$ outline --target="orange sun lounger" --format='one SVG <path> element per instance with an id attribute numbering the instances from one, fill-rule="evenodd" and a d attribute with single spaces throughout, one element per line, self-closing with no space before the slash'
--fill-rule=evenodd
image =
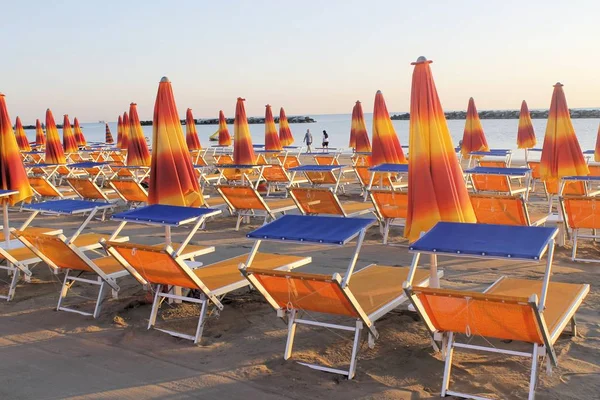
<path id="1" fill-rule="evenodd" d="M 572 238 L 573 242 L 571 258 L 573 261 L 594 262 L 600 262 L 600 257 L 596 259 L 577 258 L 578 243 L 580 239 L 590 239 L 596 241 L 600 236 L 596 233 L 600 227 L 600 198 L 594 197 L 566 196 L 560 198 L 560 202 L 564 220 L 567 222 L 567 226 L 572 230 Z M 582 234 L 580 230 L 591 231 L 591 234 Z"/>
<path id="2" fill-rule="evenodd" d="M 121 198 L 124 201 L 132 206 L 136 206 L 148 203 L 148 194 L 147 190 L 140 185 L 140 183 L 132 179 L 113 179 L 109 181 L 109 185 Z"/>
<path id="3" fill-rule="evenodd" d="M 383 244 L 387 244 L 389 232 L 391 226 L 399 226 L 404 227 L 406 222 L 408 207 L 408 192 L 399 192 L 391 190 L 371 190 L 369 194 L 374 207 L 375 213 L 380 223 L 380 228 L 383 238 Z"/>
<path id="4" fill-rule="evenodd" d="M 305 215 L 338 215 L 344 217 L 356 216 L 373 212 L 373 208 L 371 203 L 359 201 L 346 201 L 343 204 L 331 188 L 302 188 L 296 187 L 288 189 L 291 196 L 301 213 Z"/>
<path id="5" fill-rule="evenodd" d="M 524 226 L 539 226 L 544 224 L 548 218 L 548 213 L 542 213 L 530 214 L 526 203 L 522 196 L 491 195 L 485 194 L 470 194 L 471 203 L 475 212 L 478 223 L 487 224 L 517 225 Z"/>
<path id="6" fill-rule="evenodd" d="M 163 249 L 131 243 L 104 242 L 104 246 L 108 253 L 126 269 L 143 285 L 156 285 L 153 290 L 155 294 L 148 326 L 177 337 L 192 340 L 197 343 L 201 340 L 202 332 L 207 319 L 208 306 L 212 304 L 217 310 L 223 310 L 224 306 L 222 302 L 223 297 L 235 290 L 248 286 L 249 284 L 239 272 L 238 267 L 248 256 L 242 255 L 194 269 L 190 268 L 182 258 L 177 255 L 171 247 L 167 246 Z M 201 308 L 198 322 L 194 336 L 155 327 L 157 315 L 160 305 L 165 298 L 200 304 Z M 301 257 L 264 253 L 259 253 L 254 255 L 255 262 L 266 270 L 290 270 L 306 264 L 312 260 L 308 257 Z M 202 292 L 200 298 L 187 297 L 169 293 L 173 287 L 181 287 Z M 162 288 L 169 288 L 165 292 Z"/>
<path id="7" fill-rule="evenodd" d="M 114 190 L 104 190 L 97 185 L 90 177 L 86 178 L 67 178 L 67 182 L 76 193 L 83 199 L 95 201 L 96 200 L 108 202 L 115 202 L 121 200 L 122 197 Z"/>
<path id="8" fill-rule="evenodd" d="M 272 190 L 283 189 L 289 187 L 293 187 L 308 182 L 307 179 L 301 176 L 296 176 L 292 181 L 290 174 L 286 170 L 284 166 L 276 164 L 271 164 L 269 168 L 265 168 L 263 171 L 262 176 L 265 180 L 267 184 L 267 192 L 266 196 L 269 196 Z"/>
<path id="9" fill-rule="evenodd" d="M 30 185 L 34 192 L 36 196 L 37 200 L 46 199 L 63 199 L 74 198 L 78 197 L 77 193 L 70 188 L 57 187 L 52 183 L 45 177 L 39 176 L 34 176 L 28 178 Z"/>

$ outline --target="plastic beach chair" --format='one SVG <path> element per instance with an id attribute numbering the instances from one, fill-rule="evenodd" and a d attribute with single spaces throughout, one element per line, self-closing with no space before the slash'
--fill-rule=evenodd
<path id="1" fill-rule="evenodd" d="M 380 222 L 380 228 L 383 238 L 383 244 L 387 244 L 388 240 L 389 232 L 391 226 L 398 226 L 405 227 L 408 209 L 408 192 L 398 192 L 390 190 L 371 190 L 369 194 L 374 207 L 375 214 Z"/>
<path id="2" fill-rule="evenodd" d="M 373 212 L 373 208 L 371 203 L 359 201 L 347 201 L 342 203 L 338 197 L 331 188 L 299 188 L 297 187 L 288 189 L 291 196 L 301 213 L 305 215 L 339 215 L 345 217 L 356 216 Z"/>
<path id="3" fill-rule="evenodd" d="M 555 239 L 558 232 L 558 228 L 452 223 L 440 222 L 409 247 L 409 251 L 415 253 L 409 277 L 404 285 L 406 293 L 433 337 L 442 336 L 442 354 L 446 354 L 441 393 L 442 397 L 449 395 L 468 398 L 483 398 L 474 395 L 450 390 L 449 386 L 454 349 L 460 349 L 530 358 L 532 363 L 529 386 L 529 400 L 534 398 L 540 359 L 546 359 L 548 373 L 558 362 L 553 346 L 570 321 L 572 334 L 576 335 L 575 314 L 589 290 L 590 285 L 550 282 Z M 421 254 L 441 255 L 447 257 L 462 257 L 522 262 L 541 262 L 546 253 L 546 268 L 542 281 L 501 277 L 483 292 L 427 288 L 411 283 Z M 489 339 L 526 342 L 531 346 L 531 351 L 518 351 L 500 344 L 496 347 Z M 472 344 L 474 335 L 486 338 L 486 346 Z M 467 342 L 460 341 L 464 334 Z"/>
<path id="4" fill-rule="evenodd" d="M 72 312 L 96 318 L 99 316 L 101 305 L 106 294 L 106 290 L 110 287 L 113 291 L 114 297 L 120 289 L 115 280 L 128 274 L 115 259 L 109 256 L 93 259 L 88 258 L 79 248 L 68 242 L 66 237 L 62 234 L 53 236 L 36 234 L 14 230 L 15 235 L 29 250 L 46 263 L 50 267 L 56 271 L 63 270 L 65 274 L 56 310 Z M 63 302 L 67 296 L 68 292 L 76 282 L 99 286 L 98 295 L 96 299 L 93 313 L 63 306 Z M 93 274 L 92 278 L 81 276 L 85 274 Z"/>
<path id="5" fill-rule="evenodd" d="M 491 195 L 485 194 L 470 194 L 471 203 L 475 212 L 478 223 L 485 224 L 520 225 L 521 226 L 539 226 L 544 224 L 548 218 L 548 213 L 529 213 L 527 205 L 522 196 Z"/>
<path id="6" fill-rule="evenodd" d="M 563 213 L 564 219 L 567 223 L 568 227 L 572 230 L 572 238 L 573 242 L 571 259 L 574 261 L 593 262 L 600 262 L 600 258 L 594 259 L 577 258 L 578 243 L 579 239 L 590 239 L 595 241 L 600 237 L 597 232 L 600 227 L 600 198 L 593 197 L 565 196 L 560 198 L 561 209 Z M 591 233 L 582 234 L 580 230 L 591 231 Z"/>
<path id="7" fill-rule="evenodd" d="M 218 311 L 223 310 L 224 306 L 222 302 L 223 297 L 233 291 L 248 286 L 248 281 L 243 278 L 238 269 L 239 264 L 246 260 L 247 255 L 242 255 L 195 269 L 190 268 L 179 255 L 169 246 L 163 249 L 130 243 L 125 244 L 109 242 L 103 243 L 107 251 L 143 285 L 156 285 L 154 289 L 155 294 L 148 326 L 177 337 L 192 340 L 196 343 L 200 341 L 208 313 L 208 306 L 212 304 Z M 163 329 L 155 327 L 157 315 L 162 301 L 166 298 L 200 304 L 201 308 L 197 327 L 194 335 Z M 257 253 L 254 259 L 261 267 L 267 270 L 281 269 L 287 271 L 310 262 L 311 258 L 263 253 Z M 162 291 L 164 287 L 180 287 L 201 292 L 200 298 L 181 296 Z"/>
<path id="8" fill-rule="evenodd" d="M 83 199 L 95 201 L 96 200 L 108 202 L 117 202 L 123 198 L 114 190 L 104 190 L 97 185 L 90 177 L 87 178 L 67 178 L 67 182 L 76 193 Z"/>
<path id="9" fill-rule="evenodd" d="M 373 347 L 379 334 L 375 326 L 375 322 L 407 300 L 401 285 L 409 273 L 409 268 L 375 265 L 370 265 L 358 271 L 354 272 L 363 240 L 367 229 L 374 224 L 375 220 L 364 218 L 340 218 L 332 217 L 287 215 L 248 234 L 247 237 L 256 240 L 253 250 L 245 264 L 240 266 L 242 273 L 276 311 L 278 316 L 287 321 L 288 332 L 284 355 L 286 360 L 292 356 L 293 344 L 297 325 L 324 327 L 330 330 L 352 332 L 354 336 L 349 368 L 343 369 L 305 363 L 299 363 L 315 369 L 343 375 L 350 379 L 354 377 L 362 330 L 367 329 L 369 346 Z M 350 258 L 348 269 L 343 277 L 339 273 L 329 274 L 306 273 L 295 271 L 283 272 L 264 269 L 253 262 L 252 254 L 257 251 L 262 241 L 280 241 L 333 246 L 343 246 L 356 239 L 356 250 Z M 332 323 L 316 320 L 315 315 L 327 317 L 336 316 L 352 321 L 351 324 Z M 420 270 L 415 279 L 422 285 L 428 285 L 429 273 Z"/>
<path id="10" fill-rule="evenodd" d="M 266 200 L 261 197 L 257 190 L 250 186 L 218 185 L 216 188 L 218 192 L 223 198 L 232 212 L 237 217 L 236 228 L 237 232 L 243 219 L 247 217 L 264 217 L 264 224 L 275 219 L 277 214 L 284 214 L 288 211 L 296 209 L 296 205 L 292 199 L 288 199 Z"/>

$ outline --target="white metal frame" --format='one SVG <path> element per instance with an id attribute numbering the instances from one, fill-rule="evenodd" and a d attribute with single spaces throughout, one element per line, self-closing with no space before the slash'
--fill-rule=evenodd
<path id="1" fill-rule="evenodd" d="M 600 259 L 595 259 L 577 258 L 577 254 L 578 244 L 579 239 L 589 239 L 595 242 L 600 238 L 597 229 L 592 229 L 592 234 L 580 234 L 580 228 L 573 228 L 572 231 L 572 245 L 571 260 L 577 262 L 600 263 Z M 568 237 L 569 233 L 568 217 L 564 203 L 564 199 L 561 195 L 559 198 L 559 203 L 564 223 L 565 230 Z M 600 200 L 599 205 L 600 207 Z"/>
<path id="2" fill-rule="evenodd" d="M 361 210 L 351 213 L 347 213 L 342 202 L 340 200 L 337 195 L 332 188 L 295 188 L 289 187 L 288 190 L 290 196 L 293 200 L 301 214 L 306 215 L 320 215 L 318 214 L 312 214 L 307 212 L 302 206 L 302 202 L 298 200 L 298 199 L 294 193 L 296 191 L 308 191 L 312 190 L 323 191 L 328 191 L 332 196 L 334 204 L 341 210 L 342 214 L 326 214 L 331 216 L 340 215 L 343 217 L 355 217 L 357 216 L 371 213 L 374 214 L 374 210 L 373 206 L 368 209 Z"/>
<path id="3" fill-rule="evenodd" d="M 474 182 L 473 175 L 494 176 L 498 176 L 505 177 L 507 183 L 508 189 L 508 193 L 504 193 L 512 196 L 517 194 L 524 193 L 525 201 L 528 201 L 531 184 L 532 181 L 531 176 L 531 171 L 524 171 L 523 176 L 519 175 L 500 174 L 492 173 L 465 172 L 466 176 L 466 183 L 469 184 L 469 181 L 475 193 L 488 192 L 487 190 L 478 190 Z M 512 187 L 511 180 L 516 179 L 522 179 L 525 178 L 525 187 L 513 190 Z M 500 193 L 498 192 L 492 192 L 495 193 Z"/>

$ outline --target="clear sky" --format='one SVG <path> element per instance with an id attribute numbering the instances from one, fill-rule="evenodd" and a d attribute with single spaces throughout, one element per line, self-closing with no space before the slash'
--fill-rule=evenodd
<path id="1" fill-rule="evenodd" d="M 468 98 L 473 96 L 479 109 L 518 108 L 524 98 L 531 108 L 548 108 L 554 82 L 562 81 L 570 107 L 599 107 L 600 101 L 599 1 L 378 1 L 330 0 L 280 1 L 111 1 L 3 1 L 1 5 L 0 20 L 2 59 L 0 63 L 0 91 L 6 95 L 11 117 L 21 116 L 25 124 L 32 123 L 50 107 L 58 121 L 66 113 L 83 121 L 114 120 L 135 100 L 142 119 L 151 119 L 158 82 L 164 74 L 172 81 L 180 116 L 191 106 L 196 117 L 217 117 L 220 108 L 233 117 L 236 97 L 245 96 L 248 115 L 264 115 L 264 105 L 285 106 L 288 115 L 334 113 L 350 113 L 355 100 L 362 100 L 365 112 L 371 112 L 375 91 L 382 89 L 389 111 L 408 111 L 410 98 L 411 62 L 422 54 L 435 61 L 432 68 L 443 106 L 447 110 L 466 109 Z"/>

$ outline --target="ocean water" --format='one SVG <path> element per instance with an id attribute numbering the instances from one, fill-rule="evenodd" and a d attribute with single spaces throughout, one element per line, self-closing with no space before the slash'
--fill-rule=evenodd
<path id="1" fill-rule="evenodd" d="M 320 146 L 323 129 L 329 133 L 330 147 L 338 147 L 347 148 L 349 139 L 351 120 L 351 114 L 326 114 L 322 115 L 309 115 L 318 122 L 306 124 L 289 124 L 297 144 L 300 144 L 307 129 L 310 129 L 313 136 L 313 144 Z M 516 137 L 518 125 L 518 119 L 505 120 L 482 119 L 481 121 L 490 148 L 505 148 L 517 150 Z M 571 119 L 582 150 L 594 149 L 600 119 Z M 92 141 L 104 141 L 105 129 L 104 124 L 96 123 L 83 123 L 82 128 L 87 140 Z M 455 147 L 462 138 L 465 120 L 448 120 L 448 124 Z M 215 143 L 209 142 L 208 137 L 218 129 L 218 125 L 197 125 L 197 129 L 201 143 L 205 147 Z M 397 120 L 393 124 L 402 145 L 408 145 L 409 121 Z M 543 119 L 534 119 L 533 124 L 538 142 L 537 148 L 542 146 L 547 120 Z M 264 124 L 251 124 L 250 129 L 254 144 L 264 143 Z M 367 130 L 371 136 L 372 114 L 365 114 L 365 119 Z M 152 138 L 152 126 L 143 126 L 145 137 Z M 109 122 L 112 134 L 116 141 L 117 131 L 116 122 Z M 27 135 L 31 142 L 35 140 L 35 130 L 26 130 Z M 515 153 L 514 158 L 522 158 L 520 151 Z M 233 123 L 229 127 L 230 133 L 233 137 Z"/>

